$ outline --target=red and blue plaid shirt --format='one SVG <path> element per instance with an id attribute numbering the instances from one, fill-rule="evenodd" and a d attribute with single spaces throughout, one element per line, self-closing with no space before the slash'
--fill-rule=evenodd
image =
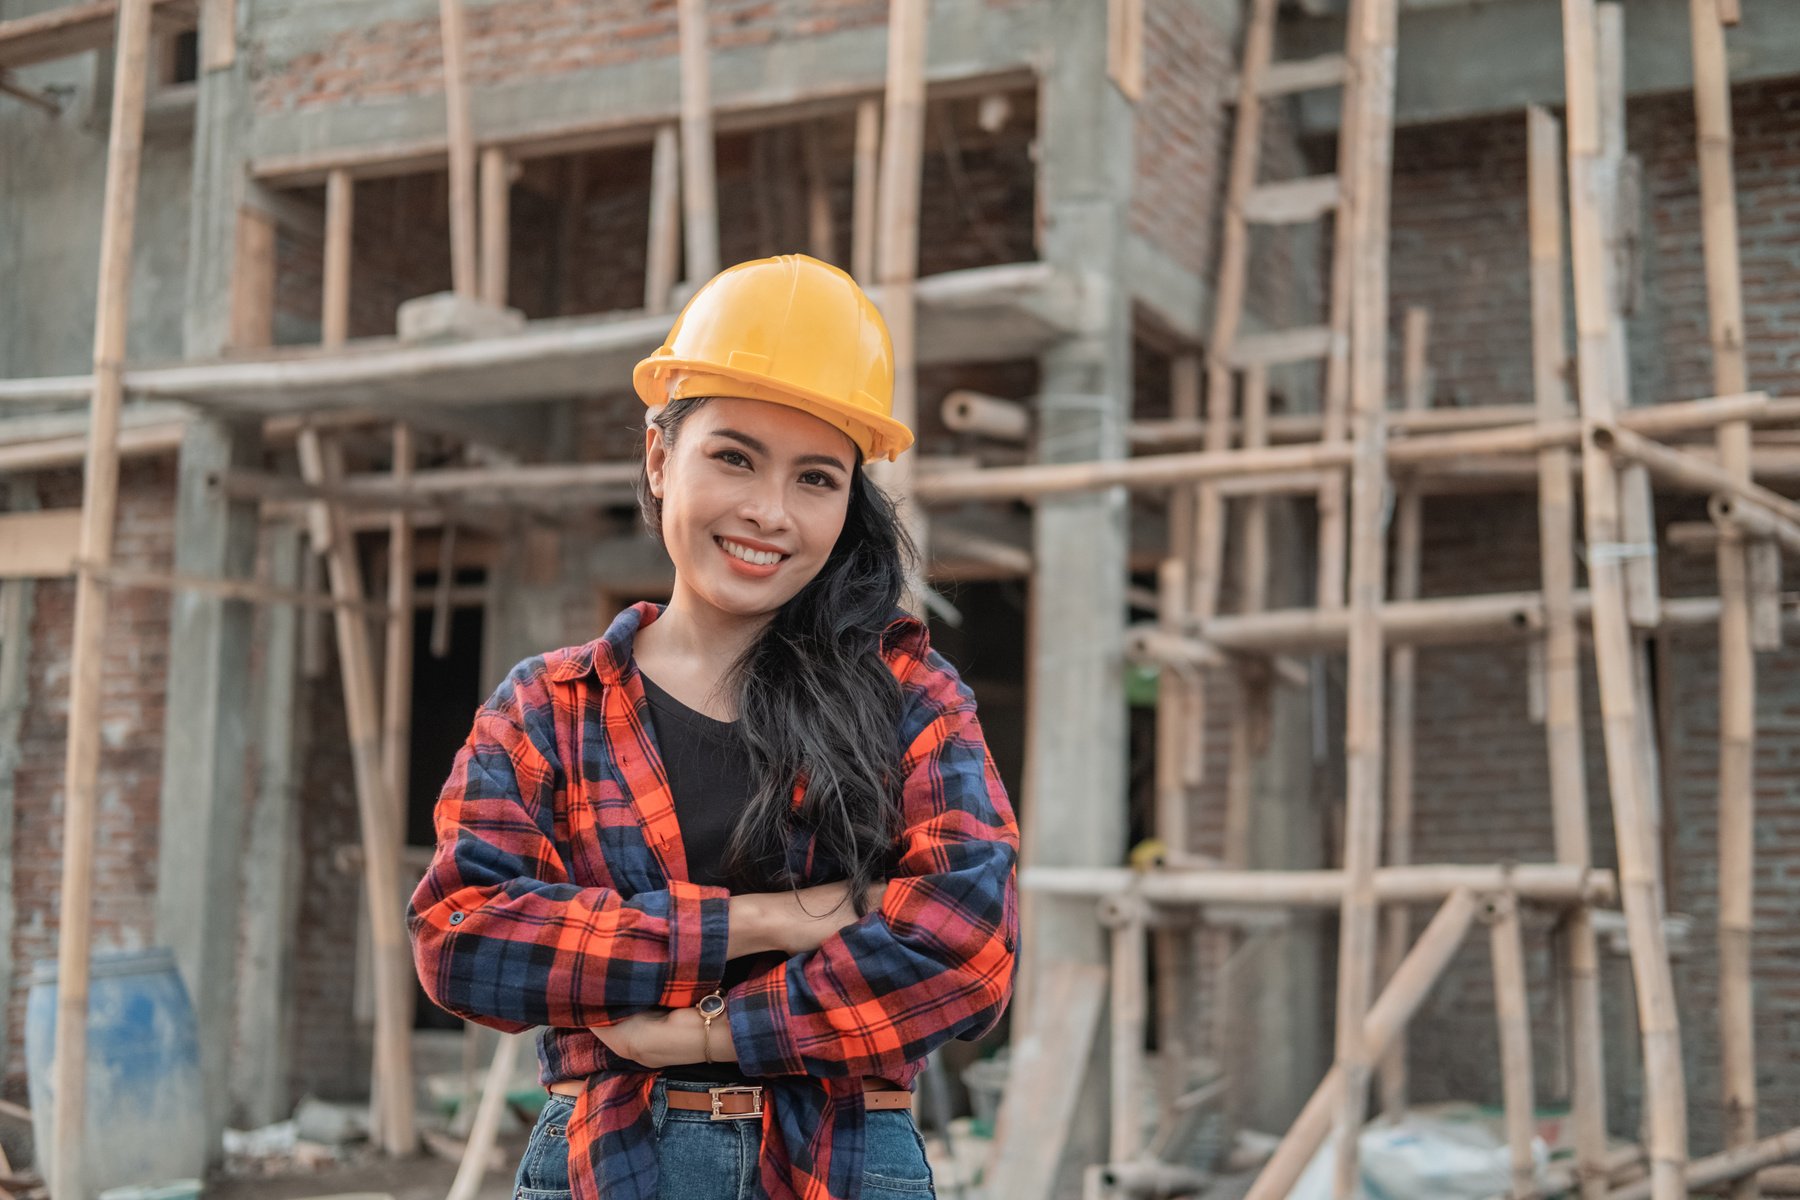
<path id="1" fill-rule="evenodd" d="M 691 1005 L 721 983 L 726 965 L 729 890 L 688 881 L 683 843 L 631 649 L 635 631 L 659 618 L 663 606 L 644 601 L 621 612 L 596 641 L 519 663 L 479 711 L 437 802 L 435 857 L 411 899 L 407 921 L 421 984 L 436 1004 L 466 1019 L 514 1033 L 544 1025 L 539 1042 L 542 1081 L 584 1080 L 568 1129 L 573 1200 L 656 1200 L 659 1175 L 649 1103 L 655 1071 L 611 1052 L 590 1030 L 637 1011 Z M 931 1050 L 953 1037 L 972 1041 L 995 1027 L 1013 991 L 1017 931 L 1018 824 L 978 725 L 973 693 L 929 642 L 923 623 L 899 610 L 883 634 L 883 658 L 902 687 L 902 854 L 877 910 L 724 993 L 740 1070 L 765 1079 L 759 1182 L 775 1200 L 852 1200 L 860 1194 L 865 1148 L 863 1077 L 876 1075 L 910 1088 Z"/>

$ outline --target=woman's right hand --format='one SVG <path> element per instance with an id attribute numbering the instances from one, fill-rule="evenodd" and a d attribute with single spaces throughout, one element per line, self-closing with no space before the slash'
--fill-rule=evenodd
<path id="1" fill-rule="evenodd" d="M 815 950 L 830 935 L 860 920 L 851 902 L 847 881 L 837 881 L 789 891 L 748 894 L 732 897 L 734 925 L 738 923 L 740 904 L 751 916 L 745 942 L 754 942 L 757 950 L 780 950 L 789 955 Z M 887 884 L 884 879 L 871 884 L 866 891 L 868 911 L 878 909 Z M 730 954 L 751 953 L 756 950 L 734 948 Z"/>

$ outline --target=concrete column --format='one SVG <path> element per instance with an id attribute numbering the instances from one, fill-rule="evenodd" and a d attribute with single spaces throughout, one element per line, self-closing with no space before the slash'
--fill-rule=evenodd
<path id="1" fill-rule="evenodd" d="M 1042 865 L 1121 865 L 1127 848 L 1127 750 L 1123 652 L 1128 539 L 1126 494 L 1116 489 L 1042 499 L 1035 508 L 1028 658 L 1029 731 L 1022 833 L 1024 862 Z M 1106 5 L 1084 0 L 1057 0 L 1045 28 L 1055 31 L 1042 92 L 1040 185 L 1044 220 L 1043 258 L 1080 278 L 1093 294 L 1088 327 L 1042 356 L 1038 460 L 1052 462 L 1123 457 L 1131 402 L 1131 346 L 1129 300 L 1121 269 L 1132 168 L 1132 108 L 1106 77 Z M 1061 958 L 1107 964 L 1107 944 L 1091 903 L 1034 899 L 1026 901 L 1021 1015 L 1027 1020 L 1043 965 Z M 1106 1104 L 1093 1104 L 1079 1111 L 1054 1193 L 1076 1194 L 1080 1163 L 1105 1160 L 1109 1117 Z M 1082 1078 L 1093 1096 L 1106 1094 L 1108 1038 L 1100 1036 Z"/>
<path id="2" fill-rule="evenodd" d="M 203 1031 L 201 1048 L 211 1154 L 217 1159 L 228 1106 L 227 1065 L 234 1019 L 249 724 L 253 718 L 250 672 L 252 613 L 249 604 L 176 591 L 173 595 L 165 724 L 156 911 L 157 940 L 174 950 Z M 189 358 L 215 356 L 226 346 L 231 324 L 238 212 L 247 186 L 244 168 L 250 105 L 240 57 L 230 52 L 237 32 L 202 29 L 203 55 L 195 121 L 184 352 Z M 175 571 L 204 577 L 247 577 L 253 572 L 258 526 L 256 505 L 226 500 L 215 485 L 217 471 L 259 464 L 259 423 L 199 417 L 190 422 L 180 453 L 175 520 Z M 251 6 L 235 5 L 240 21 Z"/>

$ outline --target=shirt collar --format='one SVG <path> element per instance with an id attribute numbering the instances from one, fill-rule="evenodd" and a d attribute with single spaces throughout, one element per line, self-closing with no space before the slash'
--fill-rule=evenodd
<path id="1" fill-rule="evenodd" d="M 619 612 L 601 636 L 586 644 L 575 648 L 549 668 L 549 677 L 558 682 L 572 682 L 594 673 L 602 683 L 618 683 L 623 677 L 626 666 L 631 660 L 633 642 L 637 632 L 660 617 L 667 605 L 652 601 L 640 601 Z M 924 622 L 897 606 L 890 615 L 883 641 L 891 640 L 898 625 L 923 630 Z"/>

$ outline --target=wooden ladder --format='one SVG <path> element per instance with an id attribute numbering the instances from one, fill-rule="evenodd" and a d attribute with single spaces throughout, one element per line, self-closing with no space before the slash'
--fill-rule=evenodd
<path id="1" fill-rule="evenodd" d="M 1245 375 L 1243 427 L 1252 433 L 1262 427 L 1266 400 L 1266 373 L 1270 367 L 1310 361 L 1325 361 L 1324 441 L 1343 441 L 1347 435 L 1350 268 L 1353 260 L 1347 235 L 1336 238 L 1331 276 L 1328 324 L 1244 334 L 1242 327 L 1251 226 L 1303 224 L 1331 217 L 1338 231 L 1348 230 L 1349 189 L 1341 182 L 1364 143 L 1347 124 L 1340 137 L 1338 173 L 1276 182 L 1258 182 L 1264 101 L 1308 91 L 1348 85 L 1351 73 L 1348 53 L 1334 53 L 1303 60 L 1271 61 L 1278 0 L 1251 0 L 1240 72 L 1211 335 L 1207 348 L 1205 448 L 1221 452 L 1232 448 L 1233 386 L 1237 372 Z M 1224 525 L 1223 498 L 1217 484 L 1198 487 L 1191 608 L 1202 622 L 1216 613 L 1223 562 Z M 1320 490 L 1318 607 L 1341 608 L 1344 602 L 1345 554 L 1344 483 L 1338 472 Z"/>

